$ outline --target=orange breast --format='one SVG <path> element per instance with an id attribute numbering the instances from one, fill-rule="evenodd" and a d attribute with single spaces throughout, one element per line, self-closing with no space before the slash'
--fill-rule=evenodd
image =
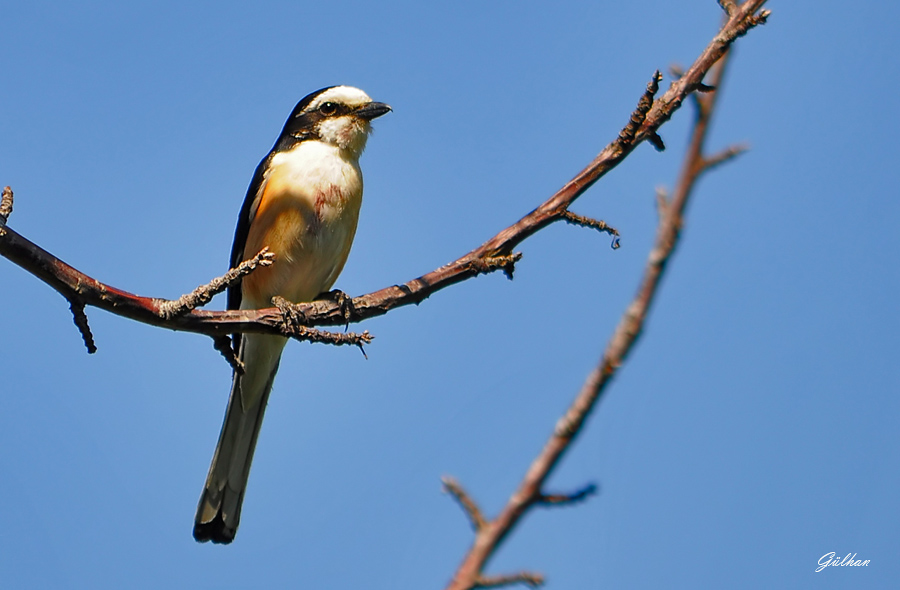
<path id="1" fill-rule="evenodd" d="M 255 215 L 252 219 L 244 252 L 247 258 L 267 246 L 275 255 L 275 263 L 271 266 L 258 269 L 243 279 L 243 308 L 270 308 L 272 296 L 279 295 L 294 302 L 311 300 L 331 287 L 346 260 L 355 233 L 360 197 L 348 199 L 336 186 L 317 187 L 313 194 L 298 192 L 298 187 L 287 181 L 279 169 L 273 169 L 265 185 Z"/>

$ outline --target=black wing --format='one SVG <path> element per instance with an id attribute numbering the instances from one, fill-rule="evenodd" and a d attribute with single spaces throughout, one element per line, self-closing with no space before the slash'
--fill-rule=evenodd
<path id="1" fill-rule="evenodd" d="M 249 231 L 251 220 L 251 211 L 260 189 L 265 179 L 265 173 L 274 154 L 274 149 L 260 163 L 257 167 L 249 187 L 240 211 L 234 237 L 230 260 L 230 268 L 234 268 L 246 259 L 244 250 Z M 242 301 L 242 287 L 240 281 L 227 288 L 227 309 L 232 310 L 239 309 Z M 240 334 L 232 334 L 233 349 L 238 353 L 240 342 Z M 255 252 L 248 255 L 254 256 Z"/>

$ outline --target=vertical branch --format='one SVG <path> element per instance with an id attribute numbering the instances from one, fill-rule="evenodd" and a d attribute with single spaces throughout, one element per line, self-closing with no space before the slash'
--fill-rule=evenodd
<path id="1" fill-rule="evenodd" d="M 711 158 L 704 157 L 703 150 L 718 91 L 697 95 L 698 116 L 695 121 L 688 148 L 672 200 L 661 199 L 660 220 L 655 243 L 648 257 L 644 274 L 637 293 L 618 324 L 599 363 L 589 375 L 571 406 L 556 425 L 553 434 L 528 470 L 518 488 L 497 517 L 480 527 L 473 544 L 446 590 L 470 590 L 478 587 L 485 578 L 482 572 L 489 559 L 525 513 L 535 505 L 545 505 L 548 496 L 542 492 L 544 484 L 581 429 L 611 380 L 630 352 L 640 335 L 649 310 L 657 293 L 666 265 L 674 251 L 681 233 L 684 212 L 697 180 L 702 173 L 739 153 L 742 148 L 731 148 Z M 715 66 L 713 86 L 721 88 L 728 56 L 727 52 Z"/>

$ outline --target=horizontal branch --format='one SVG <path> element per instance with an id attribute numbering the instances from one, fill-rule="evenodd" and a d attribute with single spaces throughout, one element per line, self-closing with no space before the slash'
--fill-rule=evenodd
<path id="1" fill-rule="evenodd" d="M 752 15 L 765 0 L 752 0 L 740 7 L 691 67 L 659 98 L 654 100 L 659 78 L 658 71 L 653 77 L 637 108 L 616 140 L 606 146 L 593 161 L 552 196 L 514 224 L 504 229 L 478 247 L 454 261 L 401 285 L 393 285 L 352 300 L 350 319 L 344 316 L 346 308 L 333 301 L 321 300 L 299 305 L 307 326 L 335 326 L 383 315 L 397 307 L 420 303 L 437 291 L 481 274 L 501 270 L 510 277 L 517 257 L 510 259 L 516 246 L 548 225 L 564 219 L 569 206 L 599 179 L 615 167 L 643 141 L 655 141 L 659 127 L 669 120 L 687 96 L 702 84 L 703 77 L 736 37 L 758 23 Z M 214 337 L 236 333 L 284 334 L 283 314 L 277 309 L 212 311 L 194 309 L 170 318 L 172 308 L 179 306 L 167 300 L 136 295 L 101 282 L 82 273 L 7 227 L 0 230 L 0 254 L 41 279 L 66 297 L 133 320 L 170 329 L 204 334 Z"/>

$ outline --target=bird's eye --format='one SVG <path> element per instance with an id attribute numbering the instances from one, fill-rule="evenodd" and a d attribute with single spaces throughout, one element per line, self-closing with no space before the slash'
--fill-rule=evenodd
<path id="1" fill-rule="evenodd" d="M 321 105 L 319 109 L 321 113 L 327 116 L 330 116 L 335 114 L 337 110 L 337 105 L 332 102 L 326 102 Z"/>

